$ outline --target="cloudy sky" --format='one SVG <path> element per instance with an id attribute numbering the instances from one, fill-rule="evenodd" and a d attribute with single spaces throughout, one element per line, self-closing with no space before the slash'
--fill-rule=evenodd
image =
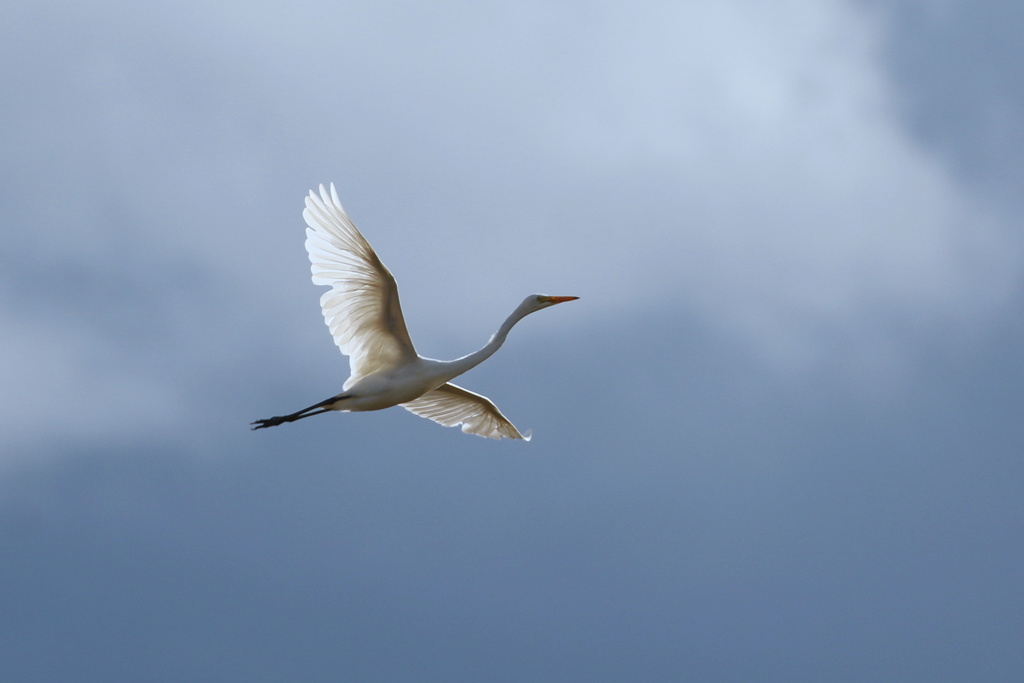
<path id="1" fill-rule="evenodd" d="M 1016 681 L 1024 675 L 1024 317 L 1024 84 L 1023 9 L 1011 0 L 827 0 L 654 2 L 180 2 L 172 5 L 44 0 L 10 7 L 0 28 L 0 225 L 0 371 L 5 428 L 0 455 L 0 661 L 11 680 L 824 681 Z M 302 197 L 328 181 L 399 281 L 410 332 L 424 356 L 455 358 L 478 347 L 528 292 L 580 295 L 580 301 L 527 318 L 497 355 L 459 382 L 491 397 L 520 428 L 536 432 L 531 444 L 485 441 L 396 410 L 329 415 L 254 434 L 250 420 L 293 411 L 338 392 L 348 372 L 323 323 L 303 246 Z"/>

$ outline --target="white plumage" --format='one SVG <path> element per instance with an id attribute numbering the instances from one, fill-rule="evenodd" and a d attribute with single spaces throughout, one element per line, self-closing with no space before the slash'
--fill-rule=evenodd
<path id="1" fill-rule="evenodd" d="M 450 362 L 423 358 L 416 352 L 405 325 L 395 280 L 344 211 L 332 183 L 329 192 L 321 184 L 318 195 L 310 191 L 303 214 L 308 227 L 306 243 L 314 284 L 332 287 L 321 298 L 322 313 L 338 347 L 350 360 L 350 375 L 341 393 L 296 413 L 255 421 L 252 429 L 269 427 L 334 410 L 341 411 L 377 410 L 397 405 L 445 426 L 462 425 L 462 431 L 490 438 L 528 439 L 485 397 L 450 383 L 451 379 L 471 369 L 494 353 L 504 342 L 510 329 L 526 315 L 550 306 L 578 298 L 569 296 L 530 295 L 515 309 L 481 350 Z"/>

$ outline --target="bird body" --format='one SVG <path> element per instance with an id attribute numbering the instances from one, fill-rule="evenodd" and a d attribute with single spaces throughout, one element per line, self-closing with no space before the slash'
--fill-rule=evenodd
<path id="1" fill-rule="evenodd" d="M 342 353 L 349 357 L 351 373 L 340 394 L 292 414 L 254 421 L 252 429 L 261 429 L 331 411 L 370 411 L 401 405 L 408 410 L 446 426 L 462 425 L 462 431 L 490 438 L 528 439 L 511 424 L 490 400 L 449 382 L 485 360 L 500 348 L 512 327 L 528 314 L 578 297 L 530 295 L 512 312 L 482 349 L 449 362 L 425 358 L 415 352 L 403 319 L 396 281 L 346 214 L 331 183 L 329 194 L 322 184 L 318 195 L 310 191 L 303 214 L 308 227 L 306 244 L 314 283 L 332 286 L 320 299 L 325 321 Z"/>

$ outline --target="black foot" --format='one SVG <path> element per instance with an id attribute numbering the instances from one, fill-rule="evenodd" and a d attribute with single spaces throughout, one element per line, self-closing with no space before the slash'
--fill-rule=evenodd
<path id="1" fill-rule="evenodd" d="M 281 424 L 286 421 L 280 417 L 275 417 L 267 419 L 261 419 L 251 423 L 251 430 L 256 430 L 264 428 L 276 426 Z"/>

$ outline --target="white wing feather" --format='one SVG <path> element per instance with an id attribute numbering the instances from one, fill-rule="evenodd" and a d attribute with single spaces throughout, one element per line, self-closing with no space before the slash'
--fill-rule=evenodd
<path id="1" fill-rule="evenodd" d="M 428 392 L 416 399 L 401 405 L 412 413 L 432 420 L 444 426 L 451 427 L 461 424 L 463 432 L 494 439 L 508 438 L 530 440 L 530 434 L 523 435 L 516 428 L 498 409 L 490 400 L 483 396 L 467 390 L 451 383 L 447 384 Z"/>
<path id="2" fill-rule="evenodd" d="M 322 184 L 319 196 L 311 191 L 305 202 L 304 218 L 308 226 L 305 245 L 311 262 L 312 280 L 316 285 L 329 285 L 333 288 L 320 298 L 323 315 L 337 346 L 350 360 L 351 375 L 345 385 L 346 389 L 363 376 L 403 365 L 414 360 L 417 355 L 405 325 L 394 278 L 346 214 L 332 183 L 329 194 Z"/>

